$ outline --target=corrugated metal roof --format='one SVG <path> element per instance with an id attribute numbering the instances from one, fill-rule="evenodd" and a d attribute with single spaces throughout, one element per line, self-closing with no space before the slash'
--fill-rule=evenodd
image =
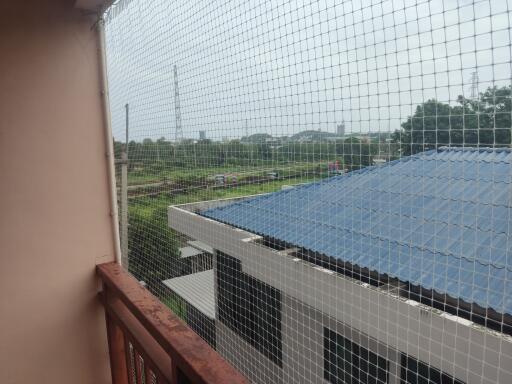
<path id="1" fill-rule="evenodd" d="M 198 249 L 192 246 L 187 246 L 185 247 L 179 248 L 180 256 L 180 258 L 185 258 L 192 257 L 200 255 L 204 253 L 204 251 Z"/>
<path id="2" fill-rule="evenodd" d="M 215 319 L 215 308 L 214 285 L 214 272 L 213 269 L 165 280 L 161 282 L 178 295 L 205 315 L 212 319 Z"/>
<path id="3" fill-rule="evenodd" d="M 210 246 L 202 242 L 195 240 L 194 240 L 187 241 L 188 244 L 194 248 L 195 248 L 198 250 L 211 254 L 213 254 L 213 248 Z"/>
<path id="4" fill-rule="evenodd" d="M 203 211 L 202 215 L 261 235 L 268 236 L 427 288 L 475 303 L 485 308 L 490 307 L 500 313 L 512 313 L 512 243 L 511 239 L 512 223 L 512 152 L 508 149 L 441 148 L 391 162 L 375 167 L 370 167 L 308 185 L 244 200 L 227 206 Z"/>

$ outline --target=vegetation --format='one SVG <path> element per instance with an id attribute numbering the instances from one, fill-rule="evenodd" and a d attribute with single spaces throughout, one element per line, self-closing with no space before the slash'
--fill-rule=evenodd
<path id="1" fill-rule="evenodd" d="M 402 155 L 409 155 L 443 146 L 488 146 L 493 147 L 510 146 L 511 142 L 512 113 L 511 102 L 511 86 L 499 87 L 491 87 L 479 95 L 478 99 L 469 99 L 459 96 L 456 106 L 451 106 L 433 99 L 425 102 L 417 107 L 415 113 L 402 124 L 402 129 L 397 131 L 393 135 L 394 142 L 400 143 Z"/>
<path id="2" fill-rule="evenodd" d="M 365 139 L 353 137 L 327 142 L 302 142 L 292 141 L 279 144 L 261 144 L 243 143 L 235 140 L 226 143 L 205 141 L 175 144 L 163 139 L 155 141 L 146 138 L 143 142 L 130 142 L 128 146 L 129 156 L 129 185 L 164 181 L 168 181 L 183 185 L 205 185 L 214 174 L 235 173 L 241 182 L 245 178 L 262 176 L 269 172 L 276 172 L 283 177 L 325 172 L 327 168 L 327 163 L 337 161 L 345 168 L 351 170 L 371 165 L 375 156 L 379 155 L 389 158 L 397 158 L 399 145 L 381 141 L 378 137 Z M 122 143 L 115 142 L 116 159 L 120 157 Z"/>
<path id="3" fill-rule="evenodd" d="M 389 134 L 377 133 L 363 137 L 348 136 L 343 139 L 321 134 L 316 131 L 305 131 L 290 138 L 277 139 L 265 134 L 256 134 L 242 139 L 225 142 L 215 142 L 207 140 L 172 143 L 163 139 L 129 143 L 129 185 L 163 182 L 185 188 L 187 193 L 158 192 L 157 196 L 131 198 L 129 206 L 129 270 L 140 280 L 145 281 L 149 289 L 156 294 L 175 312 L 182 317 L 186 316 L 183 302 L 174 296 L 161 284 L 162 280 L 175 277 L 180 269 L 177 265 L 180 239 L 167 225 L 167 209 L 169 205 L 271 192 L 280 189 L 283 185 L 314 181 L 327 176 L 327 164 L 335 162 L 345 169 L 352 170 L 371 165 L 376 156 L 392 159 L 445 145 L 457 146 L 466 145 L 511 146 L 511 87 L 495 88 L 482 92 L 477 100 L 471 100 L 460 97 L 454 106 L 434 100 L 428 100 L 417 107 L 415 111 L 390 138 Z M 236 175 L 236 182 L 225 188 L 208 188 L 216 183 L 215 177 L 218 173 Z M 122 143 L 115 142 L 116 158 L 120 157 Z"/>
<path id="4" fill-rule="evenodd" d="M 166 306 L 170 308 L 173 313 L 179 317 L 184 320 L 186 320 L 186 306 L 182 299 L 174 293 L 170 293 L 167 295 L 162 296 L 164 297 L 160 297 L 160 299 Z"/>
<path id="5" fill-rule="evenodd" d="M 275 172 L 282 178 L 304 175 L 315 174 L 319 174 L 326 170 L 326 163 L 317 162 L 311 163 L 304 162 L 282 165 L 275 165 L 270 164 L 266 165 L 250 166 L 224 166 L 193 168 L 170 169 L 163 166 L 159 167 L 153 167 L 149 172 L 144 168 L 131 169 L 128 175 L 128 181 L 129 185 L 145 184 L 154 182 L 163 181 L 183 186 L 204 186 L 215 183 L 214 176 L 218 174 L 227 174 L 236 175 L 239 182 L 254 179 L 261 179 L 270 172 Z"/>
<path id="6" fill-rule="evenodd" d="M 282 185 L 310 182 L 318 179 L 308 177 L 285 180 L 270 181 L 262 184 L 253 184 L 231 188 L 210 190 L 200 189 L 190 193 L 173 195 L 161 194 L 156 197 L 143 197 L 130 200 L 129 209 L 129 270 L 137 279 L 145 282 L 149 290 L 166 302 L 174 310 L 184 311 L 179 301 L 174 300 L 160 281 L 177 276 L 179 269 L 178 248 L 181 244 L 178 234 L 169 228 L 167 222 L 167 208 L 171 205 L 188 203 L 207 200 L 236 197 L 276 191 L 281 189 Z"/>
<path id="7" fill-rule="evenodd" d="M 161 206 L 155 206 L 151 203 L 147 201 L 143 201 L 129 205 L 129 234 L 128 238 L 129 254 L 128 260 L 129 270 L 137 279 L 145 282 L 150 290 L 155 293 L 159 291 L 161 281 L 174 276 L 175 265 L 173 261 L 177 257 L 178 240 L 175 234 L 167 227 L 167 216 L 165 207 Z"/>

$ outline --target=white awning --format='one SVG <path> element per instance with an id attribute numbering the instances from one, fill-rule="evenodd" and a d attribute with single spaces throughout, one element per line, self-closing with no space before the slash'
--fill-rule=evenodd
<path id="1" fill-rule="evenodd" d="M 191 241 L 193 240 L 187 242 L 189 245 L 199 250 L 201 250 L 207 253 L 213 254 L 213 248 L 210 246 L 200 241 L 195 240 Z"/>
<path id="2" fill-rule="evenodd" d="M 205 253 L 205 252 L 201 250 L 191 246 L 187 246 L 185 247 L 179 248 L 180 253 L 180 257 L 183 258 L 191 257 L 200 255 Z"/>
<path id="3" fill-rule="evenodd" d="M 183 299 L 198 310 L 211 319 L 215 319 L 215 306 L 214 283 L 214 269 L 209 270 L 165 280 L 162 283 Z"/>

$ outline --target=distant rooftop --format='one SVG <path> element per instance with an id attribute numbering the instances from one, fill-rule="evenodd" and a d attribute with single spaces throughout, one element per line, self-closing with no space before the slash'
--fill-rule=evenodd
<path id="1" fill-rule="evenodd" d="M 503 313 L 512 314 L 512 242 L 507 241 L 512 231 L 512 153 L 510 149 L 466 148 L 442 148 L 407 157 L 375 167 L 369 167 L 325 180 L 291 189 L 238 201 L 230 205 L 203 211 L 202 215 L 252 232 L 315 252 L 419 286 Z"/>

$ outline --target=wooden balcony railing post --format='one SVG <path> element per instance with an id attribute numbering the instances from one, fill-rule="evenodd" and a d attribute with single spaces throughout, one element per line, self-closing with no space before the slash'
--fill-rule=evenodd
<path id="1" fill-rule="evenodd" d="M 126 351 L 125 338 L 122 330 L 115 322 L 107 312 L 106 317 L 107 334 L 111 367 L 112 383 L 115 384 L 129 384 L 128 375 L 128 371 L 126 361 Z"/>
<path id="2" fill-rule="evenodd" d="M 174 383 L 178 383 L 178 368 L 177 366 L 173 361 L 171 370 L 172 374 L 172 382 Z"/>
<path id="3" fill-rule="evenodd" d="M 125 351 L 126 354 L 125 357 L 126 362 L 127 366 L 128 383 L 130 384 L 134 384 L 135 382 L 135 370 L 134 368 L 133 349 L 127 336 L 125 332 L 124 338 L 125 346 L 126 346 Z M 121 329 L 123 329 L 122 326 Z"/>

